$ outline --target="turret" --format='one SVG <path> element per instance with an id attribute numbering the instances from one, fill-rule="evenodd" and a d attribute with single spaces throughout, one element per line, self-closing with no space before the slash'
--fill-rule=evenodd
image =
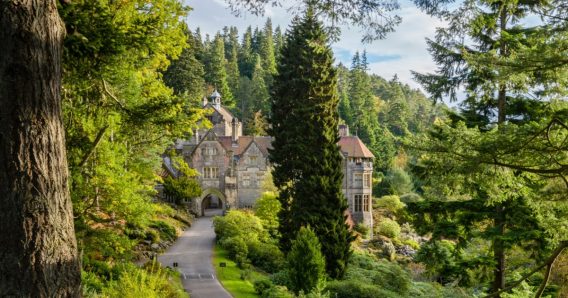
<path id="1" fill-rule="evenodd" d="M 213 104 L 213 105 L 216 109 L 220 109 L 221 105 L 221 96 L 220 94 L 216 89 L 210 96 L 209 98 Z"/>

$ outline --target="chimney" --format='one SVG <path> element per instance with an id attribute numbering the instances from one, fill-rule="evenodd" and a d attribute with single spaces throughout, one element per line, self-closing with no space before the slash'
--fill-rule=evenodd
<path id="1" fill-rule="evenodd" d="M 208 103 L 207 97 L 204 96 L 202 100 L 202 106 L 205 107 Z"/>
<path id="2" fill-rule="evenodd" d="M 349 128 L 347 124 L 340 124 L 339 127 L 339 136 L 341 137 L 345 137 L 349 136 Z"/>
<path id="3" fill-rule="evenodd" d="M 236 143 L 238 138 L 238 120 L 235 116 L 232 121 L 232 139 L 233 143 Z"/>
<path id="4" fill-rule="evenodd" d="M 195 131 L 195 141 L 197 145 L 199 142 L 199 131 L 197 128 Z"/>

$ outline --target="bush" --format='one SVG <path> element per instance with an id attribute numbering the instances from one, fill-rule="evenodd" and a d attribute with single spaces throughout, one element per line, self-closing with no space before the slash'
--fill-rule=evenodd
<path id="1" fill-rule="evenodd" d="M 253 265 L 269 273 L 273 273 L 281 270 L 284 266 L 285 262 L 284 255 L 275 244 L 267 243 L 262 243 L 257 241 L 253 241 L 248 243 L 248 257 Z"/>
<path id="2" fill-rule="evenodd" d="M 390 291 L 385 290 L 371 284 L 359 281 L 353 280 L 336 280 L 328 283 L 326 290 L 330 292 L 331 297 L 342 298 L 368 298 L 387 297 L 392 298 L 399 297 L 403 297 L 399 295 Z"/>
<path id="3" fill-rule="evenodd" d="M 396 238 L 400 235 L 401 229 L 398 223 L 395 221 L 391 219 L 387 218 L 383 218 L 379 223 L 377 227 L 378 231 L 379 234 L 390 238 Z"/>
<path id="4" fill-rule="evenodd" d="M 273 284 L 290 288 L 291 283 L 289 274 L 287 268 L 283 270 L 279 271 L 271 275 L 270 279 L 273 283 Z"/>
<path id="5" fill-rule="evenodd" d="M 241 269 L 246 262 L 247 264 L 248 247 L 244 239 L 240 237 L 229 237 L 231 238 L 226 238 L 220 241 L 220 245 L 228 251 L 228 257 L 236 262 Z"/>
<path id="6" fill-rule="evenodd" d="M 274 284 L 268 279 L 259 279 L 261 280 L 257 280 L 254 282 L 254 286 L 255 292 L 261 296 L 264 296 L 264 293 L 274 286 Z"/>
<path id="7" fill-rule="evenodd" d="M 399 196 L 395 195 L 388 195 L 375 200 L 375 208 L 378 208 L 387 210 L 394 215 L 398 213 L 399 211 L 405 207 L 405 204 L 401 202 Z"/>
<path id="8" fill-rule="evenodd" d="M 221 240 L 225 238 L 237 237 L 238 236 L 249 241 L 260 240 L 265 240 L 267 237 L 266 232 L 263 227 L 260 219 L 251 212 L 238 210 L 232 210 L 222 217 L 215 217 L 213 220 L 216 236 Z"/>
<path id="9" fill-rule="evenodd" d="M 369 228 L 369 227 L 364 224 L 360 223 L 356 225 L 355 224 L 354 230 L 360 234 L 361 234 L 363 238 L 367 238 L 369 234 L 370 229 Z"/>
<path id="10" fill-rule="evenodd" d="M 355 253 L 351 258 L 350 263 L 345 278 L 347 280 L 357 281 L 368 284 L 371 284 L 380 288 L 385 289 L 403 296 L 407 295 L 412 283 L 409 274 L 396 263 L 376 259 L 374 256 L 367 254 Z"/>
<path id="11" fill-rule="evenodd" d="M 192 198 L 200 196 L 202 192 L 201 188 L 197 180 L 193 178 L 185 176 L 182 176 L 176 179 L 169 176 L 164 179 L 163 187 L 164 185 L 164 193 L 175 198 L 176 204 L 181 204 L 182 202 L 191 200 Z"/>
<path id="12" fill-rule="evenodd" d="M 261 221 L 264 228 L 274 237 L 278 237 L 278 225 L 279 227 L 278 213 L 281 208 L 281 204 L 278 200 L 276 196 L 273 192 L 264 192 L 254 205 L 254 210 L 255 214 Z"/>
<path id="13" fill-rule="evenodd" d="M 153 221 L 150 225 L 149 227 L 153 228 L 159 231 L 160 233 L 160 237 L 163 239 L 169 240 L 171 241 L 176 239 L 177 238 L 177 234 L 175 228 L 167 223 L 162 221 Z"/>

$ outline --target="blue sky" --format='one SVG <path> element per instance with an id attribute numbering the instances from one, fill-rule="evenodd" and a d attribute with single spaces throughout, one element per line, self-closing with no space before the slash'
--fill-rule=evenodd
<path id="1" fill-rule="evenodd" d="M 336 61 L 340 61 L 347 65 L 351 64 L 351 58 L 356 51 L 366 50 L 371 72 L 390 80 L 396 73 L 402 82 L 418 88 L 418 84 L 412 80 L 411 70 L 422 72 L 430 72 L 435 71 L 436 67 L 427 51 L 425 37 L 433 38 L 437 27 L 443 26 L 442 22 L 423 13 L 407 0 L 401 0 L 401 8 L 397 13 L 403 18 L 402 22 L 397 28 L 395 32 L 389 34 L 386 39 L 367 44 L 360 43 L 361 35 L 358 28 L 344 28 L 341 39 L 332 45 L 336 57 Z M 284 31 L 288 26 L 292 17 L 284 8 L 278 8 L 268 7 L 264 17 L 259 17 L 249 14 L 237 17 L 231 14 L 224 0 L 185 0 L 186 4 L 193 8 L 188 17 L 187 21 L 191 29 L 200 27 L 203 33 L 213 35 L 225 26 L 237 26 L 240 36 L 248 25 L 263 27 L 267 17 L 271 17 L 274 28 L 279 24 Z"/>

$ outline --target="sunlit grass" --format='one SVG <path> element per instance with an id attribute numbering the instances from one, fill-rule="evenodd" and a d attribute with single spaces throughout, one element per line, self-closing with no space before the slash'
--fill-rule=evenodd
<path id="1" fill-rule="evenodd" d="M 238 267 L 235 262 L 228 259 L 226 251 L 218 245 L 216 245 L 214 251 L 213 260 L 215 269 L 219 280 L 227 291 L 234 297 L 237 298 L 261 297 L 254 291 L 254 281 L 259 279 L 266 278 L 262 273 L 256 271 L 252 267 L 248 280 L 241 279 L 241 275 L 243 270 Z M 220 267 L 221 262 L 225 263 L 227 267 Z"/>

